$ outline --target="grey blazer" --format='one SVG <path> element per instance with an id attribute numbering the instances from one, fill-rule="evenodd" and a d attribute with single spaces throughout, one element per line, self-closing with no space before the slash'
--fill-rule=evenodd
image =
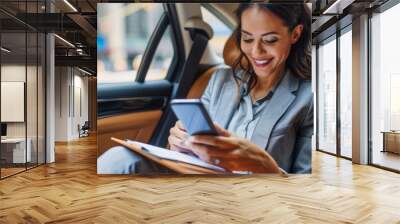
<path id="1" fill-rule="evenodd" d="M 250 141 L 265 149 L 276 161 L 280 167 L 289 173 L 311 173 L 311 139 L 313 132 L 313 95 L 311 89 L 311 81 L 305 80 L 298 78 L 287 71 L 275 90 L 268 107 L 262 112 L 262 116 L 254 131 Z M 231 68 L 227 67 L 216 71 L 211 78 L 205 91 L 202 97 L 202 101 L 208 110 L 212 119 L 221 126 L 226 128 L 235 111 L 240 101 L 240 94 L 239 88 L 233 77 Z"/>

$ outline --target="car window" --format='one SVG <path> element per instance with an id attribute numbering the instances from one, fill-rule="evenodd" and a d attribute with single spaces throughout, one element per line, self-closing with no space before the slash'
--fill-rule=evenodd
<path id="1" fill-rule="evenodd" d="M 141 3 L 102 3 L 98 5 L 98 32 L 97 36 L 98 54 L 97 67 L 98 83 L 111 83 L 134 82 L 136 78 L 138 69 L 142 61 L 143 55 L 153 33 L 164 12 L 163 4 Z M 152 60 L 151 65 L 147 74 L 146 80 L 164 79 L 173 56 L 173 48 L 170 33 L 168 28 L 158 46 L 156 52 Z"/>
<path id="2" fill-rule="evenodd" d="M 168 70 L 172 62 L 174 50 L 172 46 L 173 46 L 172 40 L 171 37 L 171 28 L 169 25 L 168 27 L 164 33 L 162 38 L 158 45 L 146 76 L 145 81 L 165 79 L 166 75 L 167 77 Z"/>
<path id="3" fill-rule="evenodd" d="M 232 31 L 225 23 L 206 8 L 203 6 L 201 6 L 201 11 L 203 18 L 204 21 L 209 24 L 212 28 L 214 33 L 213 37 L 209 42 L 209 43 L 211 47 L 218 55 L 218 56 L 223 57 L 223 48 Z"/>

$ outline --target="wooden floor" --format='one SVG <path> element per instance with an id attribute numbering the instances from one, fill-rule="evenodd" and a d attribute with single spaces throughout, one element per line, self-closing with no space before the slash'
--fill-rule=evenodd
<path id="1" fill-rule="evenodd" d="M 373 157 L 372 159 L 374 164 L 375 164 L 391 168 L 391 169 L 400 170 L 400 154 L 398 154 L 390 152 L 382 152 L 377 150 L 373 152 Z"/>
<path id="2" fill-rule="evenodd" d="M 23 168 L 0 168 L 1 170 L 1 178 L 5 177 L 21 172 L 26 170 L 25 167 Z"/>
<path id="3" fill-rule="evenodd" d="M 313 154 L 313 174 L 291 176 L 287 178 L 268 175 L 233 177 L 158 177 L 100 176 L 96 175 L 96 147 L 94 138 L 85 138 L 84 140 L 65 144 L 57 144 L 56 151 L 57 163 L 39 167 L 0 181 L 0 223 L 178 223 L 341 223 L 400 223 L 400 175 L 368 166 L 352 165 L 350 161 L 341 159 L 319 152 Z"/>
<path id="4" fill-rule="evenodd" d="M 38 165 L 30 163 L 32 164 L 27 163 L 27 167 L 26 168 L 24 164 L 18 164 L 18 167 L 12 167 L 0 168 L 1 178 L 5 178 L 9 176 L 14 175 L 18 173 L 26 171 L 28 169 L 32 169 L 36 167 Z"/>

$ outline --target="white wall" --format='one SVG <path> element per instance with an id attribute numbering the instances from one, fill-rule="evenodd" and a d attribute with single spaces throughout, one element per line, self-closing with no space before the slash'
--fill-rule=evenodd
<path id="1" fill-rule="evenodd" d="M 78 124 L 82 126 L 88 119 L 88 78 L 84 76 L 79 70 L 69 67 L 56 67 L 56 77 L 55 108 L 55 123 L 56 127 L 55 138 L 56 141 L 67 141 L 79 138 L 78 128 Z M 80 114 L 80 109 L 82 110 Z"/>
<path id="2" fill-rule="evenodd" d="M 1 81 L 14 81 L 25 82 L 25 73 L 26 75 L 25 68 L 26 70 L 25 65 L 2 65 L 1 68 Z M 7 123 L 7 136 L 10 137 L 25 137 L 25 123 L 23 122 L 10 122 L 12 123 Z M 1 110 L 7 110 L 7 108 L 1 108 Z"/>
<path id="3" fill-rule="evenodd" d="M 56 67 L 55 70 L 55 141 L 68 141 L 68 124 L 69 110 L 68 112 L 69 104 L 69 98 L 68 94 L 69 90 L 68 91 L 70 81 L 69 70 L 67 67 Z"/>
<path id="4" fill-rule="evenodd" d="M 6 65 L 1 65 L 1 81 L 16 82 L 26 82 L 25 78 L 27 70 L 28 74 L 28 79 L 27 98 L 27 102 L 29 109 L 27 109 L 27 119 L 29 123 L 28 126 L 28 137 L 30 137 L 29 134 L 34 132 L 36 138 L 36 126 L 37 114 L 31 112 L 36 110 L 37 105 L 36 92 L 36 80 L 34 80 L 29 76 L 32 74 L 36 74 L 36 67 L 30 66 L 25 67 L 25 65 L 12 64 Z M 7 122 L 7 137 L 25 137 L 25 122 Z M 10 108 L 1 108 L 1 110 L 6 110 Z"/>
<path id="5" fill-rule="evenodd" d="M 38 162 L 43 163 L 44 161 L 44 146 L 45 148 L 44 137 L 45 132 L 44 127 L 45 123 L 43 109 L 44 111 L 44 94 L 45 90 L 43 89 L 44 83 L 42 70 L 41 66 L 37 67 L 28 65 L 27 67 L 23 64 L 3 64 L 1 67 L 1 82 L 24 82 L 26 85 L 26 107 L 23 101 L 23 106 L 19 110 L 25 117 L 25 111 L 27 117 L 20 122 L 7 122 L 7 138 L 25 138 L 26 135 L 29 140 L 30 146 L 32 153 L 32 161 L 36 163 L 36 158 L 40 158 Z M 13 108 L 7 107 L 1 107 L 2 112 L 13 113 Z M 24 94 L 24 89 L 20 90 L 20 94 Z M 2 95 L 2 98 L 7 96 Z M 37 152 L 40 155 L 37 157 Z"/>

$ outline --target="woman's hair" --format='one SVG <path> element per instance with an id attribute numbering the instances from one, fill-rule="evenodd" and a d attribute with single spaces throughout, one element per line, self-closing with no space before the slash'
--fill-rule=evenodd
<path id="1" fill-rule="evenodd" d="M 241 69 L 245 71 L 246 78 L 249 87 L 248 91 L 256 85 L 256 77 L 248 58 L 243 53 L 240 46 L 241 40 L 241 17 L 243 12 L 250 7 L 256 7 L 268 10 L 281 19 L 291 33 L 297 25 L 303 25 L 303 29 L 300 37 L 295 44 L 292 45 L 289 55 L 286 61 L 287 68 L 290 69 L 293 74 L 302 79 L 311 79 L 311 16 L 310 11 L 306 4 L 300 3 L 273 3 L 241 3 L 236 11 L 236 15 L 238 20 L 238 25 L 235 31 L 236 36 L 235 41 L 240 50 L 240 56 L 235 60 L 233 68 L 235 79 L 238 83 L 241 79 L 236 74 L 237 69 Z"/>

